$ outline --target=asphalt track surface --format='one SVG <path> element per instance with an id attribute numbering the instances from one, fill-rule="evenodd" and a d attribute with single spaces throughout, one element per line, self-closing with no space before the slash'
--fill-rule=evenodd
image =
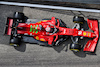
<path id="1" fill-rule="evenodd" d="M 58 6 L 71 7 L 80 8 L 93 9 L 100 9 L 100 5 L 98 4 L 100 4 L 100 0 L 2 0 L 0 1 L 13 2 L 27 3 L 29 3 L 33 4 L 31 3 L 36 4 L 49 5 Z"/>
<path id="2" fill-rule="evenodd" d="M 47 18 L 51 18 L 53 16 L 61 19 L 66 23 L 68 27 L 71 27 L 75 24 L 72 21 L 73 16 L 74 14 L 72 12 L 68 11 L 57 10 L 41 9 L 25 7 L 11 6 L 4 5 L 0 5 L 0 67 L 100 67 L 100 42 L 99 40 L 98 45 L 96 51 L 96 55 L 85 54 L 85 53 L 81 51 L 78 53 L 73 53 L 73 52 L 69 50 L 69 45 L 71 42 L 71 40 L 69 39 L 65 42 L 59 46 L 57 47 L 47 47 L 41 46 L 34 44 L 22 44 L 19 48 L 15 48 L 11 46 L 9 46 L 9 36 L 4 36 L 3 33 L 6 21 L 7 16 L 8 17 L 12 17 L 14 12 L 16 11 L 20 12 L 24 12 L 26 16 L 28 16 L 30 18 L 42 19 Z M 96 13 L 89 13 L 83 12 L 83 14 L 87 17 L 91 17 L 98 18 L 99 20 L 100 14 Z M 84 41 L 79 42 L 82 44 L 83 44 L 89 39 L 85 38 L 84 37 Z M 73 12 L 76 14 L 78 14 L 78 12 Z"/>
<path id="3" fill-rule="evenodd" d="M 15 2 L 30 2 L 31 3 L 32 1 L 34 2 L 34 1 L 54 1 L 54 2 L 72 2 L 72 3 L 100 4 L 100 0 L 3 0 L 3 1 L 15 1 Z M 1 0 L 2 1 L 2 0 Z"/>
<path id="4" fill-rule="evenodd" d="M 70 2 L 77 3 L 81 3 L 94 4 L 100 4 L 100 0 L 43 0 L 46 1 L 53 1 L 66 2 Z"/>

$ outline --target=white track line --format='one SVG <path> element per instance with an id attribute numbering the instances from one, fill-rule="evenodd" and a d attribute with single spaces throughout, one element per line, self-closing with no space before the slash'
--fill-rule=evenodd
<path id="1" fill-rule="evenodd" d="M 20 6 L 33 7 L 42 8 L 55 9 L 66 10 L 79 11 L 91 12 L 95 12 L 100 13 L 100 10 L 93 9 L 89 9 L 77 8 L 68 7 L 56 6 L 45 5 L 35 4 L 23 3 L 12 2 L 8 2 L 0 1 L 0 4 L 11 5 Z"/>

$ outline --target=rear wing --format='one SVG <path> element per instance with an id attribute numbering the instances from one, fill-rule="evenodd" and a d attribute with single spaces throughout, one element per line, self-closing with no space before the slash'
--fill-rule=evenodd
<path id="1" fill-rule="evenodd" d="M 87 19 L 87 21 L 89 28 L 93 31 L 96 36 L 96 37 L 91 40 L 88 41 L 84 47 L 83 51 L 85 51 L 94 52 L 98 41 L 99 39 L 99 27 L 98 20 L 91 19 Z"/>
<path id="2" fill-rule="evenodd" d="M 14 20 L 12 19 L 14 18 L 9 18 L 8 16 L 6 24 L 6 26 L 4 31 L 4 35 L 11 35 L 12 28 L 11 28 Z"/>

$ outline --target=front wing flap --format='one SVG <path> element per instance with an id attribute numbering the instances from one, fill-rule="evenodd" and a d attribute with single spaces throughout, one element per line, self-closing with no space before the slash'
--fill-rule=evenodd
<path id="1" fill-rule="evenodd" d="M 86 44 L 83 50 L 84 51 L 94 52 L 98 41 L 99 39 L 99 25 L 98 27 L 99 23 L 98 25 L 98 20 L 91 19 L 87 19 L 87 21 L 89 28 L 93 31 L 96 36 L 96 37 L 92 39 L 94 40 L 89 40 Z"/>

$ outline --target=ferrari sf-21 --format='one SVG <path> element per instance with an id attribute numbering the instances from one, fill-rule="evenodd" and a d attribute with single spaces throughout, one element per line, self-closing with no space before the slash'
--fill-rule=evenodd
<path id="1" fill-rule="evenodd" d="M 10 39 L 10 45 L 17 47 L 21 45 L 22 42 L 29 43 L 36 43 L 40 45 L 44 45 L 55 46 L 60 45 L 63 41 L 67 41 L 68 38 L 71 37 L 72 43 L 70 45 L 70 50 L 75 51 L 73 52 L 77 52 L 81 50 L 89 52 L 94 52 L 97 45 L 98 39 L 99 39 L 99 35 L 98 20 L 94 19 L 87 19 L 86 21 L 88 25 L 88 27 L 94 32 L 85 31 L 83 26 L 82 28 L 82 24 L 83 25 L 85 21 L 83 17 L 78 16 L 74 16 L 73 18 L 73 22 L 75 23 L 73 27 L 74 28 L 68 28 L 64 22 L 60 19 L 53 17 L 49 19 L 41 19 L 43 20 L 35 19 L 29 19 L 23 14 L 25 13 L 15 12 L 13 18 L 9 17 L 8 16 L 6 26 L 5 33 L 6 35 L 10 35 L 11 36 Z M 82 45 L 79 44 L 79 40 L 84 38 L 85 37 L 90 38 L 92 39 L 88 41 L 84 46 L 83 48 Z"/>

